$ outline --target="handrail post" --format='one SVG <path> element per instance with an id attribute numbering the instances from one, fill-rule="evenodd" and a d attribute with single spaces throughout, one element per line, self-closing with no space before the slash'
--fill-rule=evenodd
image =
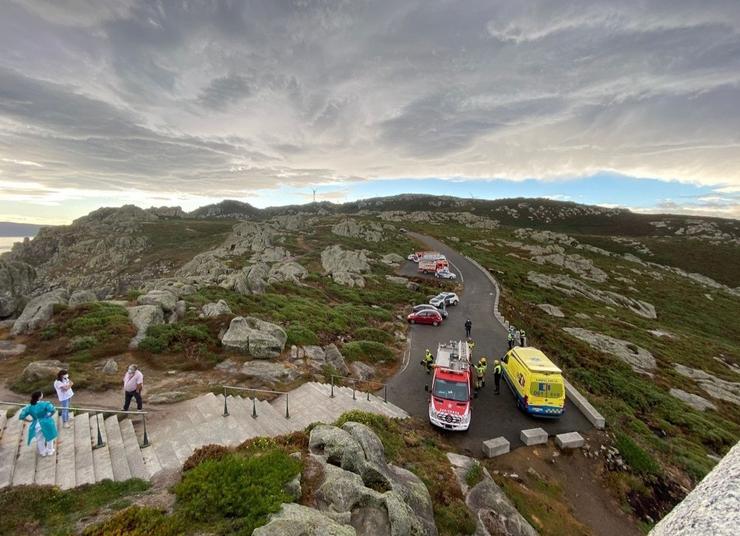
<path id="1" fill-rule="evenodd" d="M 286 396 L 286 403 L 285 418 L 288 419 L 290 418 L 289 409 L 289 395 L 286 391 L 285 398 Z"/>
<path id="2" fill-rule="evenodd" d="M 253 404 L 252 413 L 252 417 L 256 419 L 258 415 L 257 416 L 256 403 L 256 392 L 253 392 L 252 400 Z"/>
<path id="3" fill-rule="evenodd" d="M 100 448 L 105 446 L 105 444 L 102 439 L 102 435 L 100 429 L 99 413 L 96 413 L 95 416 L 97 428 L 97 441 L 95 449 Z"/>
<path id="4" fill-rule="evenodd" d="M 142 448 L 148 447 L 150 444 L 147 431 L 146 420 L 146 414 L 142 414 L 143 420 L 143 439 Z"/>
<path id="5" fill-rule="evenodd" d="M 227 404 L 227 389 L 225 386 L 223 390 L 224 402 L 224 406 L 223 417 L 225 417 L 229 416 L 229 414 Z"/>
<path id="6" fill-rule="evenodd" d="M 331 375 L 331 391 L 330 398 L 334 398 L 335 397 L 334 392 L 334 375 Z"/>
<path id="7" fill-rule="evenodd" d="M 353 400 L 356 400 L 356 393 L 355 395 L 356 387 L 356 380 L 353 380 Z"/>
<path id="8" fill-rule="evenodd" d="M 387 403 L 387 384 L 384 384 L 384 403 Z"/>
<path id="9" fill-rule="evenodd" d="M 367 401 L 370 402 L 370 391 L 368 388 L 367 393 Z"/>

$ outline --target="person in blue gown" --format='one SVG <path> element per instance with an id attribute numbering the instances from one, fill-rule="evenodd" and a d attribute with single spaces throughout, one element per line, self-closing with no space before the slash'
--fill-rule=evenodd
<path id="1" fill-rule="evenodd" d="M 37 452 L 42 457 L 54 455 L 55 451 L 54 443 L 58 433 L 54 418 L 56 411 L 54 406 L 50 402 L 42 401 L 43 395 L 42 391 L 37 391 L 32 394 L 30 404 L 24 407 L 19 414 L 19 419 L 30 423 L 27 444 L 30 445 L 35 436 L 37 443 Z"/>

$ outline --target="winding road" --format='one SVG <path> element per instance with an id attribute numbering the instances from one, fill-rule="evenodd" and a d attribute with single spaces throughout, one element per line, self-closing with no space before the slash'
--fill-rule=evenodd
<path id="1" fill-rule="evenodd" d="M 470 429 L 466 432 L 450 432 L 438 430 L 453 443 L 470 454 L 478 456 L 481 452 L 481 442 L 499 436 L 504 436 L 511 444 L 511 450 L 524 445 L 519 439 L 520 430 L 541 427 L 551 435 L 565 432 L 590 430 L 592 426 L 571 402 L 566 401 L 566 411 L 559 420 L 538 419 L 524 414 L 516 406 L 511 392 L 502 379 L 501 395 L 495 396 L 492 372 L 493 360 L 502 358 L 507 349 L 507 337 L 505 329 L 494 317 L 493 308 L 496 289 L 486 275 L 465 257 L 436 239 L 415 233 L 408 234 L 429 248 L 446 255 L 464 288 L 460 295 L 460 305 L 448 308 L 449 316 L 440 327 L 417 325 L 410 326 L 410 349 L 401 368 L 388 384 L 388 399 L 412 415 L 428 420 L 428 396 L 424 389 L 430 378 L 419 363 L 427 347 L 435 354 L 438 343 L 465 337 L 464 322 L 469 317 L 473 324 L 471 336 L 476 344 L 474 355 L 476 360 L 485 355 L 489 363 L 486 384 L 477 398 L 473 400 L 473 415 Z M 401 270 L 402 275 L 417 276 L 417 266 L 409 261 Z"/>

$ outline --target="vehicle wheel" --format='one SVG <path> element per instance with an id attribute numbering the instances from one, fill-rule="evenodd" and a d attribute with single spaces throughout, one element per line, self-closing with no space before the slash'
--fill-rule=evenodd
<path id="1" fill-rule="evenodd" d="M 433 323 L 433 327 L 434 325 L 435 327 L 439 326 L 439 322 L 438 321 L 434 321 Z"/>
<path id="2" fill-rule="evenodd" d="M 415 320 L 414 319 L 410 319 L 412 320 L 409 320 L 410 325 L 411 324 L 415 324 Z"/>

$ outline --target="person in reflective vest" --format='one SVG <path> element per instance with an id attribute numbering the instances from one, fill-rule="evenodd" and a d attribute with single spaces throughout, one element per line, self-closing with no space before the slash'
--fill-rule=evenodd
<path id="1" fill-rule="evenodd" d="M 483 375 L 481 384 L 483 388 L 485 385 L 485 376 L 487 372 L 487 361 L 486 357 L 482 356 L 478 363 L 478 365 L 482 367 L 483 371 Z"/>
<path id="2" fill-rule="evenodd" d="M 500 394 L 500 384 L 502 373 L 502 367 L 499 360 L 494 360 L 494 366 L 493 371 L 495 386 L 495 394 L 498 395 Z"/>
<path id="3" fill-rule="evenodd" d="M 475 387 L 476 391 L 480 390 L 483 386 L 484 382 L 484 378 L 486 369 L 486 365 L 480 360 L 478 364 L 474 366 L 476 372 L 476 376 Z"/>
<path id="4" fill-rule="evenodd" d="M 508 336 L 508 347 L 510 351 L 514 346 L 514 335 L 512 331 L 509 331 Z"/>
<path id="5" fill-rule="evenodd" d="M 430 374 L 434 360 L 433 356 L 430 350 L 426 349 L 425 353 L 424 358 L 421 364 L 425 366 L 427 370 L 427 374 Z"/>

